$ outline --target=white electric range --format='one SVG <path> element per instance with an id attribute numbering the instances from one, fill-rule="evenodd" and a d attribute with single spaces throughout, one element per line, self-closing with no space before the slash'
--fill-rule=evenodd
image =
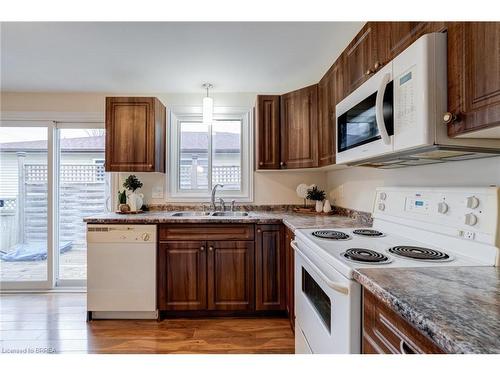
<path id="1" fill-rule="evenodd" d="M 500 189 L 496 187 L 484 188 L 447 188 L 385 187 L 377 189 L 373 212 L 374 222 L 371 228 L 298 229 L 295 233 L 295 241 L 291 242 L 295 250 L 296 353 L 359 353 L 361 348 L 361 287 L 353 278 L 354 269 L 390 267 L 394 268 L 427 267 L 498 266 L 500 239 L 499 216 Z"/>

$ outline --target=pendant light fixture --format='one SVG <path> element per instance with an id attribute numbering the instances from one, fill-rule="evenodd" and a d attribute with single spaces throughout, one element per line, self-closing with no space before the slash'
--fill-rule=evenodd
<path id="1" fill-rule="evenodd" d="M 207 90 L 206 91 L 206 97 L 203 98 L 203 122 L 204 124 L 208 124 L 212 123 L 213 119 L 213 100 L 209 95 L 209 89 L 213 89 L 213 85 L 209 83 L 205 83 L 202 87 Z"/>

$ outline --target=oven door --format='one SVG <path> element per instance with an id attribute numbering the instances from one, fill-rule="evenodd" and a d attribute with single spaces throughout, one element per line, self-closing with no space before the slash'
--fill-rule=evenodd
<path id="1" fill-rule="evenodd" d="M 306 352 L 330 354 L 360 353 L 360 347 L 361 293 L 359 284 L 349 280 L 323 261 L 309 249 L 302 245 L 298 245 L 296 241 L 292 241 L 292 246 L 295 250 L 295 281 L 296 325 L 304 339 L 298 343 L 304 342 L 308 345 L 296 345 L 296 353 L 308 353 Z"/>
<path id="2" fill-rule="evenodd" d="M 337 164 L 346 163 L 382 155 L 393 151 L 394 117 L 393 100 L 392 63 L 389 63 L 361 86 L 353 92 L 336 106 L 337 122 L 336 128 L 337 142 Z"/>

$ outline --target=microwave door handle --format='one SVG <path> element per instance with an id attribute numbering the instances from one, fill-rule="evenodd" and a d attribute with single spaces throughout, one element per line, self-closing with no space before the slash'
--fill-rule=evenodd
<path id="1" fill-rule="evenodd" d="M 349 288 L 345 286 L 340 283 L 335 282 L 331 280 L 312 262 L 309 259 L 298 247 L 296 241 L 291 241 L 291 246 L 307 263 L 320 277 L 329 287 L 340 293 L 347 295 L 349 294 Z"/>
<path id="2" fill-rule="evenodd" d="M 387 84 L 391 81 L 391 77 L 390 73 L 386 73 L 382 78 L 380 84 L 378 91 L 377 91 L 375 107 L 376 121 L 378 129 L 384 144 L 388 145 L 391 143 L 390 138 L 388 134 L 384 119 L 383 110 L 383 101 L 386 88 Z"/>

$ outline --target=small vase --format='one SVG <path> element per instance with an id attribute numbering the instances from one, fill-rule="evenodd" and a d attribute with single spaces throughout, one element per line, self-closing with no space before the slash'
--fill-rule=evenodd
<path id="1" fill-rule="evenodd" d="M 322 212 L 323 208 L 323 202 L 321 201 L 316 201 L 316 206 L 315 208 L 317 213 L 318 213 Z"/>
<path id="2" fill-rule="evenodd" d="M 329 200 L 325 200 L 324 206 L 323 207 L 323 211 L 324 213 L 328 213 L 331 212 L 332 208 L 330 203 Z"/>
<path id="3" fill-rule="evenodd" d="M 127 195 L 127 202 L 130 207 L 131 212 L 132 211 L 139 211 L 141 208 L 143 204 L 143 197 L 145 196 L 141 193 L 139 193 L 132 192 Z"/>

